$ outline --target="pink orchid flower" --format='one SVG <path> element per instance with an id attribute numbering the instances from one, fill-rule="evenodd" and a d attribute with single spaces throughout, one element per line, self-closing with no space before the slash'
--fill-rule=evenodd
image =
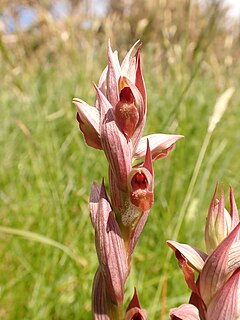
<path id="1" fill-rule="evenodd" d="M 145 224 L 149 213 L 154 201 L 154 178 L 153 161 L 166 156 L 173 147 L 176 141 L 182 138 L 182 135 L 152 134 L 142 138 L 146 119 L 147 105 L 147 99 L 146 90 L 141 69 L 140 56 L 140 43 L 136 42 L 127 54 L 120 65 L 117 52 L 113 52 L 109 42 L 108 49 L 108 64 L 101 76 L 98 85 L 94 85 L 97 97 L 94 107 L 75 97 L 73 101 L 77 108 L 77 119 L 85 140 L 88 145 L 96 149 L 103 150 L 109 165 L 109 188 L 110 198 L 108 198 L 104 183 L 100 186 L 94 183 L 92 187 L 89 206 L 91 219 L 95 232 L 95 244 L 99 262 L 99 266 L 94 279 L 92 297 L 92 305 L 94 320 L 120 319 L 123 303 L 125 283 L 131 268 L 131 256 Z M 146 320 L 146 311 L 141 309 L 136 292 L 126 312 L 124 320 L 139 319 Z"/>
<path id="2" fill-rule="evenodd" d="M 230 214 L 224 207 L 224 195 L 222 190 L 221 194 L 220 201 L 216 200 L 217 186 L 216 187 L 210 207 L 206 224 L 205 235 L 206 245 L 208 249 L 209 255 L 191 246 L 173 241 L 167 241 L 167 243 L 174 251 L 180 267 L 184 275 L 186 283 L 192 292 L 189 303 L 170 310 L 171 319 L 198 320 L 225 320 L 227 319 L 236 320 L 240 318 L 240 243 L 239 239 L 240 233 L 240 224 L 236 205 L 231 187 L 230 189 Z M 200 275 L 195 283 L 194 274 L 194 270 Z"/>

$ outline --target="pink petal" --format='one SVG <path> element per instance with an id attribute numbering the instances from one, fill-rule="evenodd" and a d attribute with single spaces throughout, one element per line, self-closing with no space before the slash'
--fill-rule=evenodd
<path id="1" fill-rule="evenodd" d="M 118 224 L 112 211 L 110 203 L 109 203 L 104 185 L 102 184 L 97 215 L 95 219 L 95 239 L 97 252 L 101 270 L 106 284 L 108 294 L 114 304 L 121 304 L 123 301 L 124 291 L 124 287 L 128 272 L 127 256 L 123 239 Z"/>
<path id="2" fill-rule="evenodd" d="M 101 111 L 101 118 L 100 135 L 102 146 L 109 163 L 111 169 L 114 175 L 117 182 L 118 186 L 122 191 L 127 190 L 127 183 L 129 172 L 130 174 L 132 159 L 132 146 L 131 141 L 127 141 L 126 137 L 124 135 L 119 129 L 114 120 L 113 110 L 109 102 L 99 89 L 95 86 L 97 93 L 98 99 Z"/>
<path id="3" fill-rule="evenodd" d="M 143 168 L 146 168 L 151 174 L 154 180 L 154 172 L 153 163 L 152 159 L 151 154 L 149 143 L 149 140 L 147 140 L 147 149 L 144 162 L 143 164 Z M 152 183 L 154 184 L 153 181 Z"/>
<path id="4" fill-rule="evenodd" d="M 117 181 L 109 165 L 108 175 L 109 177 L 109 187 L 111 202 L 113 210 L 115 213 L 116 214 L 120 213 L 121 207 L 122 209 L 124 205 L 123 204 L 122 193 L 118 186 Z"/>
<path id="5" fill-rule="evenodd" d="M 224 207 L 224 191 L 222 187 L 220 198 L 220 202 L 216 198 L 218 188 L 218 184 L 216 184 L 216 188 L 209 208 L 208 215 L 205 228 L 205 240 L 207 252 L 210 253 L 220 244 L 223 239 L 225 239 L 232 229 L 231 228 L 231 217 L 227 210 Z"/>
<path id="6" fill-rule="evenodd" d="M 201 296 L 205 304 L 208 305 L 211 300 L 216 293 L 223 285 L 229 276 L 228 271 L 228 262 L 229 252 L 232 245 L 235 239 L 238 235 L 240 227 L 240 222 L 235 228 L 208 257 L 200 274 L 199 284 Z"/>
<path id="7" fill-rule="evenodd" d="M 96 273 L 95 277 L 94 278 L 92 294 L 92 299 L 93 319 L 96 320 L 110 320 L 110 317 L 108 316 L 107 305 L 106 288 L 103 276 L 101 271 L 99 267 Z"/>
<path id="8" fill-rule="evenodd" d="M 175 253 L 175 255 L 178 260 L 178 264 L 183 273 L 185 280 L 189 288 L 195 293 L 199 295 L 199 291 L 194 279 L 194 273 L 191 267 L 188 265 L 187 260 L 181 253 L 180 251 L 176 250 Z"/>
<path id="9" fill-rule="evenodd" d="M 107 81 L 107 98 L 112 106 L 113 106 L 113 109 L 117 103 L 119 99 L 118 86 L 118 81 L 121 74 L 121 71 L 117 55 L 117 51 L 114 55 L 111 48 L 110 42 L 109 40 L 108 47 L 108 62 Z"/>
<path id="10" fill-rule="evenodd" d="M 105 96 L 107 95 L 107 79 L 108 67 L 106 67 L 103 71 L 100 77 L 98 84 L 99 89 L 100 89 Z"/>
<path id="11" fill-rule="evenodd" d="M 143 131 L 145 126 L 146 118 L 146 114 L 144 114 L 143 118 L 139 123 L 136 128 L 132 137 L 132 140 L 134 153 L 135 155 L 136 150 L 138 147 L 140 141 L 142 137 Z M 143 156 L 142 159 L 144 156 L 143 154 Z"/>
<path id="12" fill-rule="evenodd" d="M 239 222 L 239 216 L 238 211 L 234 197 L 231 185 L 230 187 L 230 213 L 232 220 L 232 230 Z M 240 234 L 238 238 L 240 241 Z"/>
<path id="13" fill-rule="evenodd" d="M 216 194 L 217 196 L 218 187 L 218 183 L 216 183 L 214 194 L 209 207 L 207 219 L 205 227 L 205 241 L 207 252 L 212 252 L 216 247 L 216 243 L 215 239 L 211 235 L 212 231 L 209 231 L 214 229 L 217 210 L 215 210 L 215 207 L 217 203 Z"/>
<path id="14" fill-rule="evenodd" d="M 77 108 L 78 114 L 78 119 L 80 128 L 84 136 L 84 138 L 87 144 L 92 147 L 98 149 L 102 149 L 101 143 L 99 135 L 99 128 L 100 116 L 98 110 L 94 107 L 90 106 L 80 99 L 75 98 L 74 97 L 73 102 Z"/>
<path id="15" fill-rule="evenodd" d="M 204 261 L 206 260 L 207 256 L 205 253 L 196 248 L 189 245 L 184 244 L 180 243 L 170 240 L 168 240 L 167 243 L 169 246 L 170 247 L 175 251 L 177 250 L 181 252 L 181 253 L 187 260 L 190 265 L 191 266 L 196 270 L 199 272 L 201 271 L 204 265 Z"/>
<path id="16" fill-rule="evenodd" d="M 176 141 L 184 137 L 182 135 L 160 134 L 150 134 L 152 135 L 145 136 L 141 139 L 135 152 L 134 156 L 136 159 L 140 159 L 144 157 L 146 153 L 147 143 L 147 139 L 149 139 L 150 148 L 152 155 L 153 160 L 156 160 L 163 156 L 165 156 L 168 154 L 164 154 L 164 151 L 172 147 Z"/>
<path id="17" fill-rule="evenodd" d="M 100 192 L 101 186 L 98 184 L 94 182 L 91 188 L 90 198 L 89 202 L 90 214 L 91 221 L 93 226 L 95 226 L 97 213 L 98 209 L 98 206 L 100 198 Z"/>
<path id="18" fill-rule="evenodd" d="M 140 46 L 140 41 L 138 40 L 132 47 L 128 52 L 123 60 L 122 64 L 121 65 L 121 71 L 122 75 L 127 77 L 129 79 L 134 83 L 135 83 L 136 77 L 136 68 L 137 64 L 136 57 L 132 57 L 133 51 Z"/>
<path id="19" fill-rule="evenodd" d="M 189 301 L 189 303 L 192 304 L 198 309 L 199 313 L 200 319 L 206 319 L 206 307 L 203 301 L 199 295 L 193 292 L 192 292 Z M 197 286 L 199 286 L 199 276 L 196 283 Z"/>
<path id="20" fill-rule="evenodd" d="M 236 269 L 240 268 L 240 241 L 236 242 L 234 242 L 231 247 L 229 251 L 228 260 L 228 269 L 227 273 L 229 274 L 233 273 Z"/>
<path id="21" fill-rule="evenodd" d="M 137 61 L 136 79 L 135 84 L 136 86 L 139 90 L 143 98 L 144 106 L 144 112 L 146 115 L 147 109 L 147 96 L 146 89 L 144 81 L 141 67 L 140 54 L 140 46 L 137 51 L 135 56 Z"/>
<path id="22" fill-rule="evenodd" d="M 172 320 L 176 319 L 177 320 L 200 320 L 199 313 L 198 309 L 193 305 L 191 304 L 184 304 L 180 306 L 181 307 L 170 309 L 170 310 L 169 314 Z"/>
<path id="23" fill-rule="evenodd" d="M 131 235 L 130 240 L 129 250 L 129 254 L 130 256 L 133 252 L 139 238 L 141 234 L 147 220 L 148 216 L 150 210 L 143 212 L 138 222 Z"/>
<path id="24" fill-rule="evenodd" d="M 207 319 L 230 320 L 236 320 L 240 319 L 240 269 L 238 269 L 227 282 L 219 292 L 215 295 L 208 308 L 207 313 Z"/>

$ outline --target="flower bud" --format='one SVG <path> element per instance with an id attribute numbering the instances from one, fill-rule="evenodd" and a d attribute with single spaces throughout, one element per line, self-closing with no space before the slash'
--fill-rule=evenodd
<path id="1" fill-rule="evenodd" d="M 228 211 L 224 207 L 224 192 L 222 188 L 219 202 L 216 198 L 217 191 L 218 189 L 218 185 L 216 185 L 215 191 L 210 205 L 206 224 L 205 231 L 205 239 L 207 251 L 209 253 L 211 253 L 231 231 L 231 217 Z"/>

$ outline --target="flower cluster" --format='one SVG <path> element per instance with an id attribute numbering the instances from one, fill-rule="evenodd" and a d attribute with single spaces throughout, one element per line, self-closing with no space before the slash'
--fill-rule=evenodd
<path id="1" fill-rule="evenodd" d="M 184 304 L 179 307 L 170 310 L 171 319 L 180 320 L 227 320 L 236 320 L 240 319 L 240 226 L 238 212 L 231 187 L 230 189 L 230 213 L 224 207 L 224 193 L 222 188 L 219 202 L 216 198 L 218 186 L 217 184 L 209 210 L 205 230 L 205 239 L 207 254 L 191 246 L 173 241 L 167 241 L 167 244 L 174 250 L 179 266 L 184 274 L 185 280 L 192 293 L 190 299 L 189 304 Z M 196 283 L 194 277 L 194 271 L 197 271 L 198 277 Z"/>
<path id="2" fill-rule="evenodd" d="M 95 276 L 92 295 L 94 319 L 121 319 L 122 307 L 124 295 L 124 286 L 131 267 L 131 256 L 138 239 L 142 231 L 154 201 L 154 178 L 153 161 L 166 156 L 173 147 L 176 141 L 180 139 L 182 135 L 154 134 L 142 137 L 146 119 L 147 107 L 147 95 L 141 68 L 140 55 L 140 44 L 138 41 L 128 52 L 120 65 L 117 51 L 113 52 L 109 42 L 108 49 L 108 64 L 101 76 L 98 85 L 94 85 L 97 98 L 94 106 L 90 106 L 81 100 L 74 97 L 73 101 L 77 108 L 77 119 L 87 145 L 96 149 L 103 150 L 109 165 L 108 179 L 109 183 L 109 197 L 107 194 L 104 182 L 100 185 L 93 183 L 90 199 L 90 211 L 91 219 L 95 232 L 95 242 L 99 263 L 99 267 Z M 128 308 L 124 319 L 146 319 L 146 313 L 140 306 L 136 292 Z"/>

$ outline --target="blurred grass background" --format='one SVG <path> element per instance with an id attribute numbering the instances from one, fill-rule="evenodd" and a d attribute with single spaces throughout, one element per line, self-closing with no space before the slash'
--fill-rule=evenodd
<path id="1" fill-rule="evenodd" d="M 93 229 L 89 220 L 88 202 L 91 184 L 107 174 L 107 166 L 103 153 L 85 146 L 75 118 L 75 110 L 71 103 L 72 97 L 80 97 L 90 104 L 94 104 L 95 94 L 90 82 L 97 81 L 106 63 L 106 52 L 107 40 L 111 38 L 112 48 L 119 50 L 120 60 L 138 38 L 142 41 L 142 63 L 148 94 L 148 117 L 145 133 L 161 132 L 183 134 L 185 139 L 177 143 L 176 147 L 168 157 L 155 163 L 155 202 L 146 226 L 135 251 L 132 272 L 127 284 L 125 297 L 127 305 L 136 285 L 142 306 L 148 310 L 149 319 L 168 319 L 168 309 L 188 301 L 189 292 L 174 258 L 169 256 L 169 250 L 165 243 L 168 238 L 191 244 L 204 250 L 204 224 L 216 180 L 224 184 L 227 198 L 228 183 L 232 185 L 238 204 L 240 200 L 239 176 L 240 108 L 239 82 L 240 31 L 238 22 L 234 23 L 227 13 L 227 9 L 220 1 L 209 1 L 202 7 L 194 0 L 109 1 L 104 14 L 99 14 L 91 1 L 27 1 L 0 1 L 0 68 L 1 72 L 0 103 L 1 110 L 0 153 L 0 319 L 8 320 L 91 319 L 91 289 L 93 277 L 98 264 L 95 250 Z M 207 132 L 208 122 L 218 97 L 230 86 L 236 89 L 228 108 L 212 135 L 191 193 L 187 192 Z M 25 10 L 34 11 L 34 19 L 26 26 L 22 21 Z M 60 4 L 60 17 L 53 11 Z M 188 193 L 190 200 L 183 207 Z"/>

